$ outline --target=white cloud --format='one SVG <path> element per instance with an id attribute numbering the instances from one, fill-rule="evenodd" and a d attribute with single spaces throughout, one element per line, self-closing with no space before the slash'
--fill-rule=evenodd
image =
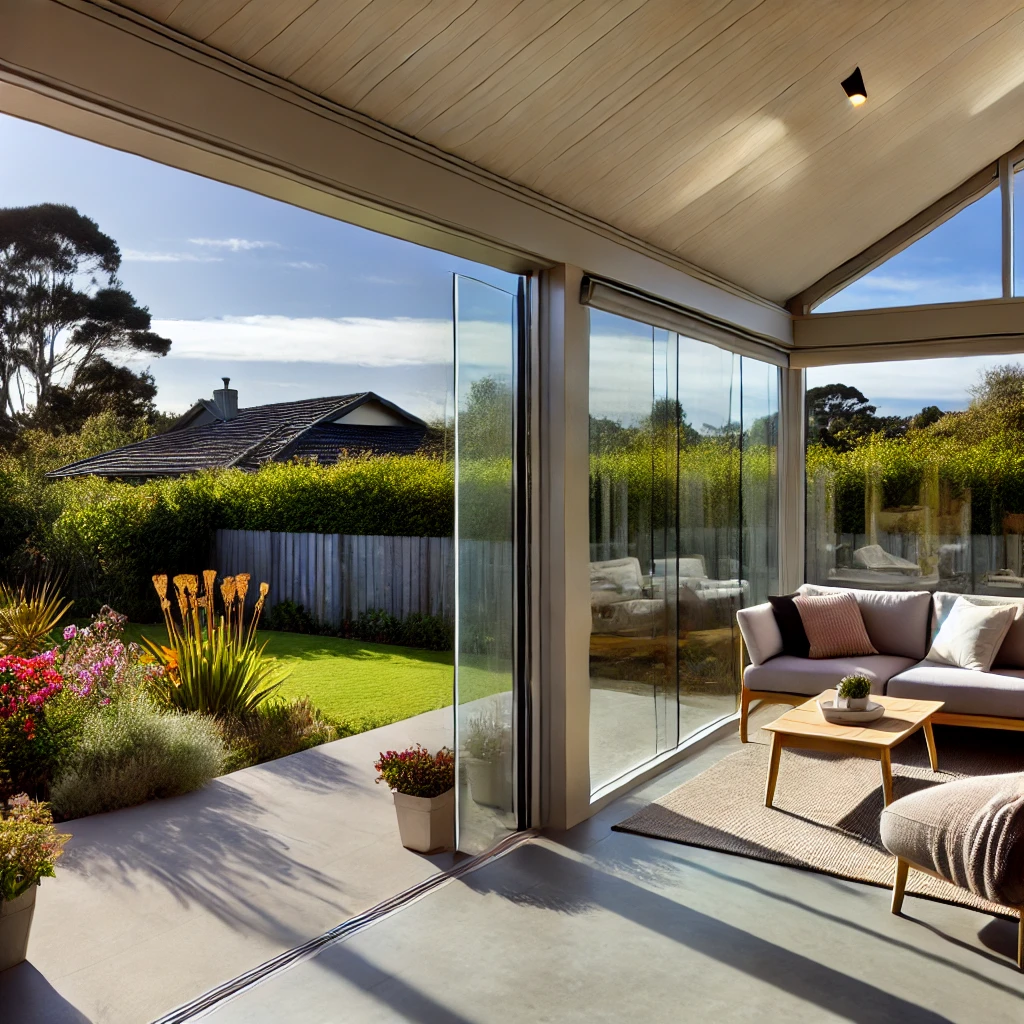
<path id="1" fill-rule="evenodd" d="M 293 318 L 277 315 L 253 315 L 201 320 L 154 320 L 152 330 L 172 340 L 171 356 L 194 359 L 349 364 L 377 367 L 451 362 L 453 349 L 452 324 L 445 319 L 347 317 L 334 319 L 317 317 Z M 465 326 L 475 339 L 489 339 L 496 345 L 507 335 L 507 327 L 501 324 L 482 322 Z"/>
<path id="2" fill-rule="evenodd" d="M 273 248 L 281 248 L 280 244 L 272 241 L 258 240 L 252 240 L 232 237 L 223 239 L 203 238 L 190 238 L 189 242 L 194 245 L 205 247 L 228 250 L 234 252 Z"/>
<path id="3" fill-rule="evenodd" d="M 996 276 L 982 273 L 964 274 L 898 274 L 873 272 L 858 280 L 816 308 L 815 312 L 821 313 L 873 308 L 886 308 L 973 300 L 997 297 L 1001 294 L 1001 283 Z"/>
<path id="4" fill-rule="evenodd" d="M 300 270 L 318 271 L 327 269 L 325 264 L 321 263 L 306 261 L 287 261 L 282 264 L 290 268 Z"/>
<path id="5" fill-rule="evenodd" d="M 124 262 L 153 262 L 168 263 L 191 262 L 205 263 L 222 261 L 222 257 L 193 253 L 150 251 L 128 249 L 123 251 L 122 258 Z"/>

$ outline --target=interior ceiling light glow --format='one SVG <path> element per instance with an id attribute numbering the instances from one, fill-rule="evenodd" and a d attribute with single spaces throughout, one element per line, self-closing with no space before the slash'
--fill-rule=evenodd
<path id="1" fill-rule="evenodd" d="M 861 70 L 858 66 L 841 84 L 851 104 L 855 106 L 859 106 L 866 102 L 867 94 Z"/>

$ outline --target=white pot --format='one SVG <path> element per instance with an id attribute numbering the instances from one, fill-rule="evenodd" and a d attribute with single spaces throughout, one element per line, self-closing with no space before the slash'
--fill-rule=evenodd
<path id="1" fill-rule="evenodd" d="M 26 960 L 30 932 L 38 884 L 31 886 L 28 891 L 12 901 L 0 901 L 0 972 Z"/>
<path id="2" fill-rule="evenodd" d="M 465 762 L 472 800 L 477 804 L 507 811 L 513 809 L 511 767 L 508 759 L 501 758 L 493 761 L 466 757 Z"/>
<path id="3" fill-rule="evenodd" d="M 848 709 L 852 711 L 861 711 L 866 710 L 869 702 L 869 697 L 863 697 L 861 698 L 846 698 L 845 702 Z"/>
<path id="4" fill-rule="evenodd" d="M 402 845 L 408 849 L 424 853 L 439 852 L 454 849 L 455 824 L 454 815 L 455 809 L 454 788 L 437 797 L 429 798 L 412 796 L 393 791 L 394 800 Z"/>

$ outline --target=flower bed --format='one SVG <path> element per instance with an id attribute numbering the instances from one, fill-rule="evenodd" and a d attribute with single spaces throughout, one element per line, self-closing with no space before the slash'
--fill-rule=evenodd
<path id="1" fill-rule="evenodd" d="M 221 773 L 279 757 L 338 737 L 339 729 L 306 700 L 286 701 L 272 697 L 269 687 L 258 702 L 211 714 L 209 701 L 198 709 L 175 699 L 183 687 L 182 668 L 169 648 L 149 650 L 124 638 L 126 617 L 105 606 L 87 626 L 66 625 L 57 641 L 29 657 L 0 655 L 0 802 L 20 793 L 51 801 L 55 818 L 62 820 L 188 792 Z M 242 644 L 250 660 L 261 656 L 250 640 Z M 212 616 L 212 605 L 204 605 L 203 614 Z M 223 683 L 223 672 L 212 683 Z"/>

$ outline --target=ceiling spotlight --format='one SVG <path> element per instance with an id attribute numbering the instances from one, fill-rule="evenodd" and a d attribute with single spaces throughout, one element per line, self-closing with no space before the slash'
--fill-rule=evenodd
<path id="1" fill-rule="evenodd" d="M 849 77 L 842 81 L 841 85 L 850 101 L 853 106 L 859 106 L 866 102 L 867 94 L 861 70 L 858 66 Z"/>

